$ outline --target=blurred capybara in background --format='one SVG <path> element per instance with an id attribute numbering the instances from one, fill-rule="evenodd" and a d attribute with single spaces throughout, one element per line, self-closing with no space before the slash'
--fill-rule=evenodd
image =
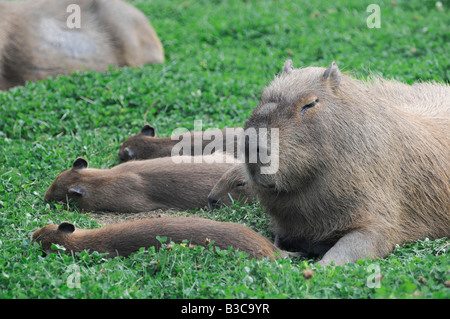
<path id="1" fill-rule="evenodd" d="M 261 258 L 267 257 L 271 259 L 279 257 L 287 257 L 291 253 L 283 252 L 262 235 L 243 225 L 229 222 L 221 222 L 195 217 L 169 217 L 165 218 L 151 218 L 115 223 L 96 229 L 76 229 L 73 224 L 64 222 L 59 225 L 47 225 L 35 231 L 32 236 L 32 241 L 40 244 L 43 251 L 47 253 L 53 252 L 51 248 L 52 244 L 63 245 L 66 249 L 66 253 L 84 251 L 82 250 L 96 251 L 100 253 L 108 253 L 109 257 L 122 256 L 126 257 L 143 247 L 147 248 L 155 246 L 156 250 L 162 245 L 155 236 L 167 237 L 167 240 L 180 244 L 186 239 L 190 245 L 206 246 L 210 243 L 222 249 L 232 248 L 249 253 L 250 257 Z"/>
<path id="2" fill-rule="evenodd" d="M 217 208 L 223 203 L 227 203 L 230 199 L 230 195 L 232 199 L 241 203 L 250 203 L 256 199 L 255 195 L 250 186 L 247 182 L 245 172 L 245 167 L 243 163 L 238 163 L 227 170 L 214 186 L 208 196 L 208 205 L 209 209 Z"/>
<path id="3" fill-rule="evenodd" d="M 334 61 L 328 68 L 312 67 L 293 69 L 290 59 L 283 67 L 283 72 L 264 90 L 260 103 L 246 123 L 245 129 L 253 128 L 257 133 L 261 127 L 266 129 L 270 141 L 273 129 L 278 129 L 278 170 L 273 174 L 262 174 L 260 161 L 246 163 L 248 179 L 262 204 L 270 215 L 281 246 L 292 249 L 325 253 L 320 263 L 327 266 L 333 261 L 338 265 L 362 259 L 383 257 L 393 251 L 395 245 L 424 238 L 450 237 L 450 88 L 447 84 L 429 83 L 418 83 L 411 85 L 380 79 L 361 81 L 342 74 Z"/>
<path id="4" fill-rule="evenodd" d="M 234 157 L 212 156 L 202 156 L 199 163 L 197 158 L 185 156 L 159 158 L 148 160 L 127 162 L 108 169 L 90 169 L 86 160 L 79 158 L 74 161 L 72 168 L 61 173 L 50 186 L 43 197 L 46 202 L 55 201 L 66 202 L 70 200 L 76 203 L 79 208 L 94 211 L 108 211 L 121 213 L 151 211 L 157 209 L 192 209 L 206 207 L 208 203 L 207 196 L 215 184 L 226 170 L 233 165 Z"/>
<path id="5" fill-rule="evenodd" d="M 162 63 L 164 59 L 163 47 L 156 33 L 145 15 L 131 5 L 121 0 L 27 0 L 29 1 L 0 2 L 0 90 L 23 84 L 27 81 L 34 81 L 61 74 L 66 75 L 76 71 L 107 71 L 108 66 L 140 66 L 147 63 Z"/>
<path id="6" fill-rule="evenodd" d="M 174 153 L 177 155 L 185 155 L 194 156 L 199 151 L 211 154 L 218 151 L 236 156 L 237 152 L 237 147 L 238 141 L 242 128 L 231 128 L 219 130 L 212 130 L 187 132 L 176 135 L 174 139 L 170 137 L 160 138 L 156 137 L 156 130 L 152 125 L 145 124 L 139 133 L 130 137 L 120 145 L 119 152 L 119 157 L 120 161 L 125 162 L 131 160 L 139 160 L 170 156 Z M 174 148 L 181 145 L 184 141 L 184 139 L 188 140 L 187 143 L 189 147 L 180 147 L 175 152 Z M 232 133 L 227 135 L 227 130 Z M 219 146 L 222 150 L 216 150 Z M 199 150 L 196 150 L 197 145 L 199 146 Z M 209 136 L 204 135 L 209 133 Z"/>

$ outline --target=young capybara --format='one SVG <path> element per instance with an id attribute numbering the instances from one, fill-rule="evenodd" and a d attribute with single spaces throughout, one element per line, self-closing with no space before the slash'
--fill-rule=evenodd
<path id="1" fill-rule="evenodd" d="M 107 71 L 109 66 L 140 66 L 147 63 L 162 63 L 164 59 L 163 47 L 155 31 L 144 14 L 133 6 L 121 0 L 30 0 L 26 1 L 0 2 L 0 90 L 23 84 L 27 81 L 35 81 L 60 74 L 67 75 L 76 71 Z"/>
<path id="2" fill-rule="evenodd" d="M 271 141 L 272 132 L 278 132 L 278 170 L 272 174 L 261 174 L 261 161 L 246 162 L 247 177 L 253 189 L 270 216 L 281 247 L 324 254 L 319 264 L 328 265 L 333 261 L 338 265 L 367 258 L 381 258 L 392 252 L 396 245 L 424 238 L 450 237 L 450 85 L 434 83 L 418 83 L 411 85 L 380 79 L 361 81 L 342 74 L 334 61 L 328 68 L 312 67 L 294 70 L 289 59 L 283 67 L 283 71 L 263 92 L 260 103 L 246 123 L 245 130 L 251 129 L 257 134 L 262 127 Z M 259 144 L 259 152 L 271 150 L 264 150 Z"/>
<path id="3" fill-rule="evenodd" d="M 175 157 L 158 158 L 149 160 L 127 162 L 108 169 L 90 169 L 86 160 L 79 158 L 74 161 L 72 168 L 61 173 L 46 191 L 44 198 L 45 202 L 56 201 L 66 202 L 70 200 L 76 203 L 79 208 L 94 211 L 110 211 L 123 213 L 149 211 L 157 209 L 192 209 L 206 207 L 208 203 L 207 197 L 214 185 L 224 172 L 233 165 L 232 160 L 226 157 L 203 156 L 198 163 L 196 157 L 181 156 Z M 180 163 L 174 161 L 186 161 Z"/>
<path id="4" fill-rule="evenodd" d="M 261 258 L 267 257 L 273 259 L 279 257 L 286 257 L 290 254 L 279 249 L 266 238 L 260 234 L 243 225 L 229 222 L 221 222 L 195 217 L 169 217 L 165 218 L 149 218 L 115 223 L 96 229 L 76 229 L 73 224 L 64 222 L 59 225 L 47 225 L 35 231 L 32 236 L 33 242 L 40 243 L 42 250 L 47 253 L 52 252 L 52 244 L 63 245 L 66 249 L 66 253 L 73 252 L 80 252 L 84 250 L 95 251 L 102 253 L 108 253 L 109 257 L 122 256 L 126 257 L 143 247 L 148 248 L 154 246 L 157 250 L 161 245 L 155 236 L 166 237 L 170 241 L 180 244 L 186 239 L 191 245 L 206 246 L 213 241 L 213 245 L 225 249 L 231 248 L 249 253 L 250 257 Z"/>
<path id="5" fill-rule="evenodd" d="M 209 209 L 217 208 L 222 202 L 229 200 L 229 197 L 242 203 L 250 203 L 256 199 L 255 195 L 250 186 L 247 182 L 245 172 L 245 168 L 243 163 L 237 163 L 226 171 L 214 186 L 208 196 L 208 205 Z"/>
<path id="6" fill-rule="evenodd" d="M 161 138 L 156 137 L 156 130 L 152 125 L 145 124 L 139 133 L 130 137 L 120 145 L 119 152 L 119 157 L 120 161 L 125 162 L 131 160 L 140 160 L 171 156 L 174 152 L 177 155 L 184 155 L 195 156 L 197 151 L 213 153 L 216 151 L 236 155 L 237 151 L 238 137 L 243 128 L 231 128 L 219 130 L 213 130 L 188 132 L 181 134 L 172 140 L 171 137 Z M 186 138 L 187 142 L 187 147 L 182 146 Z M 228 130 L 232 133 L 227 136 L 227 130 Z M 204 135 L 207 131 L 211 136 Z M 199 150 L 194 149 L 199 145 Z M 216 149 L 221 147 L 221 151 Z"/>

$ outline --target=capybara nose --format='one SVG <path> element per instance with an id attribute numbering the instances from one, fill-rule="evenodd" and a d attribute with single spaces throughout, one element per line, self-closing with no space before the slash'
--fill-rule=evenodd
<path id="1" fill-rule="evenodd" d="M 209 210 L 214 209 L 218 207 L 218 200 L 212 197 L 208 197 L 208 208 L 211 209 Z"/>
<path id="2" fill-rule="evenodd" d="M 131 149 L 127 147 L 122 150 L 124 151 L 119 152 L 119 158 L 121 162 L 125 162 L 131 160 L 135 160 L 137 157 L 135 152 Z"/>
<path id="3" fill-rule="evenodd" d="M 126 152 L 127 152 L 129 157 L 131 160 L 135 160 L 137 157 L 136 153 L 131 149 L 129 148 L 125 148 Z"/>
<path id="4" fill-rule="evenodd" d="M 44 203 L 46 203 L 50 202 L 48 194 L 48 193 L 47 191 L 44 195 Z"/>

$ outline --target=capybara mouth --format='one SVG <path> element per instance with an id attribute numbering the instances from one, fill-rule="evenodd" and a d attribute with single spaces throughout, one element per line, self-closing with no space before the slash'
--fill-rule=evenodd
<path id="1" fill-rule="evenodd" d="M 44 203 L 48 203 L 52 201 L 51 200 L 49 197 L 50 197 L 48 191 L 46 191 L 44 195 Z"/>
<path id="2" fill-rule="evenodd" d="M 219 207 L 218 202 L 218 200 L 217 199 L 208 197 L 208 207 L 210 210 L 215 209 Z"/>

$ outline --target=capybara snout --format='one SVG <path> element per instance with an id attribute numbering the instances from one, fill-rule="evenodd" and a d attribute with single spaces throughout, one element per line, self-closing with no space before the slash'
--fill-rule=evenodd
<path id="1" fill-rule="evenodd" d="M 119 151 L 119 160 L 122 162 L 124 162 L 137 159 L 137 154 L 131 148 L 127 147 L 126 147 Z"/>
<path id="2" fill-rule="evenodd" d="M 256 195 L 255 195 L 247 181 L 247 178 L 245 174 L 245 168 L 243 163 L 237 163 L 229 168 L 221 177 L 214 186 L 208 196 L 208 205 L 209 209 L 218 208 L 222 204 L 228 204 L 232 199 L 241 203 L 250 203 L 256 199 Z"/>
<path id="3" fill-rule="evenodd" d="M 213 209 L 218 208 L 218 199 L 214 198 L 210 196 L 208 196 L 208 207 L 209 209 Z"/>

